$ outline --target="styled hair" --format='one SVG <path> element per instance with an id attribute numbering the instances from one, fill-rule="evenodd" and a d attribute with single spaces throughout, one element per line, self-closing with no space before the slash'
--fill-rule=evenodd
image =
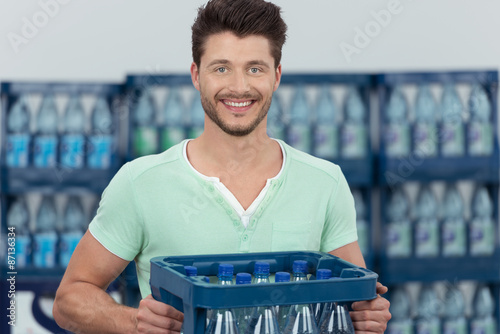
<path id="1" fill-rule="evenodd" d="M 262 0 L 209 0 L 206 5 L 199 8 L 197 17 L 192 27 L 192 54 L 194 63 L 199 67 L 201 58 L 205 50 L 205 44 L 208 38 L 212 35 L 226 32 L 230 32 L 241 38 L 253 35 L 263 36 L 269 40 L 271 54 L 274 59 L 276 69 L 281 61 L 282 47 L 286 39 L 287 26 L 281 17 L 281 8 L 269 2 Z"/>

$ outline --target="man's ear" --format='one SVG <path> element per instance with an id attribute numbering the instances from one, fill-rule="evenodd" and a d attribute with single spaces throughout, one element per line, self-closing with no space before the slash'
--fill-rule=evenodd
<path id="1" fill-rule="evenodd" d="M 199 72 L 198 67 L 193 61 L 190 68 L 192 82 L 195 88 L 199 91 L 200 91 L 199 78 Z"/>
<path id="2" fill-rule="evenodd" d="M 276 78 L 275 78 L 276 80 L 274 86 L 274 90 L 272 91 L 276 91 L 278 88 L 279 87 L 281 78 L 282 72 L 281 64 L 280 63 L 276 69 L 276 74 L 275 72 Z"/>

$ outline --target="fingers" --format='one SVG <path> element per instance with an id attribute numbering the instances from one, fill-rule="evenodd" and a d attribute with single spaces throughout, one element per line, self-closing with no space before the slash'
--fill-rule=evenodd
<path id="1" fill-rule="evenodd" d="M 386 293 L 388 290 L 388 288 L 381 283 L 379 282 L 377 282 L 376 289 L 376 293 L 381 295 Z"/>
<path id="2" fill-rule="evenodd" d="M 140 302 L 137 314 L 137 329 L 139 333 L 173 333 L 180 332 L 184 316 L 182 312 L 180 312 L 171 306 L 155 300 L 150 294 Z"/>
<path id="3" fill-rule="evenodd" d="M 386 330 L 387 324 L 391 317 L 389 310 L 390 302 L 384 298 L 379 296 L 372 300 L 355 302 L 351 306 L 352 310 L 350 314 L 355 329 L 357 334 L 362 333 L 382 333 Z"/>

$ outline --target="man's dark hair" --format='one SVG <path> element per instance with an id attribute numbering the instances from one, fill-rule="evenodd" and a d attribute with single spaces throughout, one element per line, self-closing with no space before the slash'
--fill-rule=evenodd
<path id="1" fill-rule="evenodd" d="M 198 15 L 192 27 L 192 54 L 194 63 L 199 67 L 202 54 L 205 50 L 205 44 L 208 38 L 212 35 L 226 32 L 230 32 L 241 38 L 253 35 L 263 36 L 269 40 L 271 52 L 276 68 L 280 63 L 281 59 L 282 47 L 285 42 L 287 26 L 281 17 L 281 8 L 269 2 L 262 0 L 209 0 L 205 6 L 201 6 L 198 10 Z"/>

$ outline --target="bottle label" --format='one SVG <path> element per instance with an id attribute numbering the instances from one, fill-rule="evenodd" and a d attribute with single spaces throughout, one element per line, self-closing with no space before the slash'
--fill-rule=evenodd
<path id="1" fill-rule="evenodd" d="M 72 254 L 83 235 L 83 233 L 79 232 L 69 232 L 61 235 L 60 245 L 59 262 L 62 267 L 67 267 Z"/>
<path id="2" fill-rule="evenodd" d="M 470 155 L 477 156 L 487 156 L 492 154 L 493 150 L 493 129 L 492 124 L 489 123 L 471 122 L 468 127 L 468 151 Z"/>
<path id="3" fill-rule="evenodd" d="M 439 319 L 435 318 L 436 319 L 426 319 L 418 320 L 416 324 L 415 329 L 416 329 L 415 334 L 440 334 L 441 332 L 440 323 Z"/>
<path id="4" fill-rule="evenodd" d="M 346 124 L 342 127 L 341 140 L 341 153 L 344 158 L 364 158 L 367 154 L 367 128 L 362 124 Z"/>
<path id="5" fill-rule="evenodd" d="M 439 251 L 439 226 L 437 220 L 433 219 L 423 219 L 418 221 L 417 222 L 415 228 L 415 255 L 418 257 L 433 257 L 438 255 Z"/>
<path id="6" fill-rule="evenodd" d="M 385 141 L 385 145 L 386 155 L 389 157 L 401 157 L 408 156 L 410 152 L 410 130 L 408 124 L 388 124 L 386 127 Z"/>
<path id="7" fill-rule="evenodd" d="M 471 334 L 497 334 L 496 330 L 496 326 L 495 319 L 492 317 L 485 317 L 487 318 L 479 319 L 473 319 L 471 323 Z"/>
<path id="8" fill-rule="evenodd" d="M 20 168 L 23 167 L 27 167 L 29 162 L 29 146 L 30 138 L 29 134 L 11 134 L 7 135 L 6 156 L 7 167 L 16 167 Z"/>
<path id="9" fill-rule="evenodd" d="M 459 319 L 448 320 L 444 322 L 443 327 L 443 333 L 446 334 L 467 334 L 467 324 L 465 318 L 457 318 Z"/>
<path id="10" fill-rule="evenodd" d="M 413 137 L 414 147 L 414 154 L 424 157 L 433 157 L 437 156 L 438 152 L 438 148 L 437 129 L 434 124 L 416 123 L 414 127 Z"/>
<path id="11" fill-rule="evenodd" d="M 41 168 L 56 167 L 57 142 L 57 137 L 50 135 L 43 135 L 41 136 L 36 136 L 34 142 L 34 165 Z"/>
<path id="12" fill-rule="evenodd" d="M 411 321 L 401 321 L 393 320 L 388 323 L 387 332 L 387 333 L 392 334 L 413 334 L 413 327 Z"/>
<path id="13" fill-rule="evenodd" d="M 306 152 L 310 152 L 311 144 L 311 131 L 310 127 L 306 124 L 290 124 L 288 131 L 288 143 L 293 147 L 301 151 Z"/>
<path id="14" fill-rule="evenodd" d="M 442 127 L 441 138 L 442 145 L 441 148 L 441 152 L 443 156 L 464 156 L 464 132 L 463 128 L 462 123 L 444 123 Z"/>
<path id="15" fill-rule="evenodd" d="M 164 128 L 162 132 L 161 147 L 162 150 L 166 150 L 171 147 L 179 143 L 184 139 L 185 139 L 185 132 L 183 127 L 179 126 L 175 127 L 176 126 L 170 126 L 165 128 Z"/>
<path id="16" fill-rule="evenodd" d="M 317 124 L 314 135 L 314 139 L 315 155 L 321 158 L 330 159 L 338 157 L 338 131 L 336 126 L 327 124 Z"/>
<path id="17" fill-rule="evenodd" d="M 62 136 L 61 141 L 61 163 L 64 167 L 75 168 L 82 168 L 84 164 L 84 145 L 85 139 L 83 135 L 75 134 L 70 135 L 66 135 Z"/>
<path id="18" fill-rule="evenodd" d="M 411 254 L 411 226 L 409 222 L 396 222 L 392 223 L 389 223 L 387 227 L 387 247 L 386 251 L 388 257 L 409 257 Z"/>
<path id="19" fill-rule="evenodd" d="M 448 219 L 450 220 L 445 220 L 442 226 L 442 239 L 443 251 L 442 249 L 443 256 L 464 256 L 466 253 L 466 227 L 465 223 L 462 219 L 454 220 Z"/>
<path id="20" fill-rule="evenodd" d="M 94 169 L 106 169 L 110 167 L 112 162 L 113 150 L 113 137 L 110 135 L 96 135 L 89 138 L 88 159 L 87 163 L 89 168 Z"/>
<path id="21" fill-rule="evenodd" d="M 31 250 L 31 240 L 29 236 L 25 235 L 17 235 L 16 238 L 15 252 L 16 252 L 15 256 L 16 260 L 16 268 L 24 268 L 31 264 L 30 258 Z"/>
<path id="22" fill-rule="evenodd" d="M 134 132 L 134 152 L 136 156 L 140 156 L 152 154 L 157 153 L 157 130 L 153 127 L 137 127 Z"/>
<path id="23" fill-rule="evenodd" d="M 51 268 L 55 267 L 56 263 L 56 252 L 57 236 L 55 232 L 50 233 L 46 233 L 38 234 L 34 236 L 34 242 L 33 263 L 35 267 L 42 268 Z"/>
<path id="24" fill-rule="evenodd" d="M 469 240 L 470 238 L 470 251 L 471 255 L 478 256 L 488 256 L 493 254 L 495 246 L 495 230 L 494 225 L 492 219 L 488 218 L 474 218 L 470 225 Z"/>

